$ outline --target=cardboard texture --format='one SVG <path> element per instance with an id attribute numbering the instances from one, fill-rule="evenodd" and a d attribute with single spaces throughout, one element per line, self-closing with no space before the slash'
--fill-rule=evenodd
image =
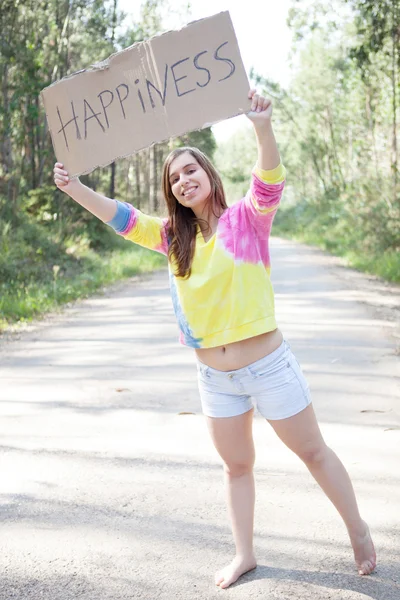
<path id="1" fill-rule="evenodd" d="M 125 157 L 153 144 L 195 130 L 201 129 L 224 119 L 250 111 L 251 101 L 247 98 L 249 86 L 229 12 L 225 12 L 194 22 L 179 31 L 168 32 L 132 46 L 111 56 L 106 60 L 86 70 L 68 76 L 44 89 L 41 93 L 57 160 L 64 164 L 71 177 L 87 173 L 99 166 L 104 166 L 121 157 Z"/>

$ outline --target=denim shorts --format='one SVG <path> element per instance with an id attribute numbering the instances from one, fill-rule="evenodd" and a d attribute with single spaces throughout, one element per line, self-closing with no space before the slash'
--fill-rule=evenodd
<path id="1" fill-rule="evenodd" d="M 287 342 L 283 341 L 281 345 L 273 352 L 246 367 L 227 372 L 216 370 L 197 360 L 198 382 L 203 412 L 208 417 L 229 417 L 241 415 L 252 409 L 255 404 L 261 415 L 269 420 L 279 420 L 293 416 L 306 408 L 311 402 L 309 387 L 298 363 Z"/>

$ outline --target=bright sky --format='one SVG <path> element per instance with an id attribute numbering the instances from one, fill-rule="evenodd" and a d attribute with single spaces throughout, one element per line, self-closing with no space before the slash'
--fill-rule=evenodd
<path id="1" fill-rule="evenodd" d="M 244 65 L 247 73 L 253 66 L 257 73 L 277 81 L 283 86 L 287 86 L 290 79 L 290 72 L 288 56 L 291 44 L 291 33 L 286 24 L 287 15 L 292 0 L 190 0 L 191 14 L 187 16 L 181 13 L 178 17 L 175 11 L 167 17 L 164 22 L 167 29 L 178 29 L 191 21 L 209 16 L 225 10 L 229 10 L 235 30 Z M 218 140 L 226 139 L 238 128 L 248 121 L 243 115 L 225 121 L 214 126 L 213 131 Z M 141 2 L 137 0 L 120 0 L 119 8 L 135 19 L 139 18 Z M 177 6 L 178 2 L 171 0 L 170 5 Z M 183 2 L 179 5 L 184 6 Z"/>

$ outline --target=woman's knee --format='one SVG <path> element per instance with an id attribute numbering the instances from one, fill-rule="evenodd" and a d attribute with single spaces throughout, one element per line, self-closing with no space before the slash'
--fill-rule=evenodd
<path id="1" fill-rule="evenodd" d="M 245 460 L 235 461 L 224 461 L 223 468 L 224 466 L 224 471 L 227 476 L 231 478 L 236 478 L 252 472 L 254 466 L 255 458 L 256 457 L 252 456 Z"/>
<path id="2" fill-rule="evenodd" d="M 303 462 L 308 466 L 317 466 L 323 464 L 326 460 L 329 449 L 324 442 L 322 442 L 316 445 L 306 446 L 297 450 L 296 453 Z"/>

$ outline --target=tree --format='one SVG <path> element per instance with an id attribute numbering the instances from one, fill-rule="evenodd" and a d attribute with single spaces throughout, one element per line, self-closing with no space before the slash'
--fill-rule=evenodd
<path id="1" fill-rule="evenodd" d="M 397 14 L 394 0 L 390 4 L 392 11 L 383 22 L 378 19 L 384 2 L 347 2 L 336 0 L 331 7 L 320 1 L 304 4 L 294 1 L 289 21 L 294 33 L 293 60 L 294 64 L 292 82 L 287 90 L 259 75 L 252 76 L 275 101 L 275 122 L 283 158 L 288 170 L 287 197 L 291 197 L 294 219 L 287 218 L 295 230 L 310 232 L 326 246 L 340 252 L 350 248 L 362 254 L 381 255 L 399 248 L 400 222 L 399 190 L 396 179 L 390 175 L 396 172 L 394 152 L 395 142 L 395 115 L 398 111 L 398 84 L 397 65 L 398 42 L 395 51 L 393 40 L 397 40 L 397 32 L 387 26 L 389 22 L 393 25 Z M 287 216 L 282 212 L 277 215 L 277 222 L 283 222 Z M 365 12 L 355 12 L 354 4 L 364 6 Z M 374 28 L 377 40 L 371 41 Z"/>
<path id="2" fill-rule="evenodd" d="M 393 189 L 395 199 L 397 195 L 398 167 L 397 116 L 399 103 L 400 61 L 400 0 L 347 0 L 356 14 L 357 42 L 352 48 L 350 54 L 356 61 L 357 65 L 361 71 L 363 80 L 367 86 L 371 86 L 371 80 L 375 74 L 375 67 L 373 59 L 380 55 L 383 59 L 383 71 L 389 79 L 391 84 L 392 126 L 392 140 L 391 167 L 393 178 Z"/>

